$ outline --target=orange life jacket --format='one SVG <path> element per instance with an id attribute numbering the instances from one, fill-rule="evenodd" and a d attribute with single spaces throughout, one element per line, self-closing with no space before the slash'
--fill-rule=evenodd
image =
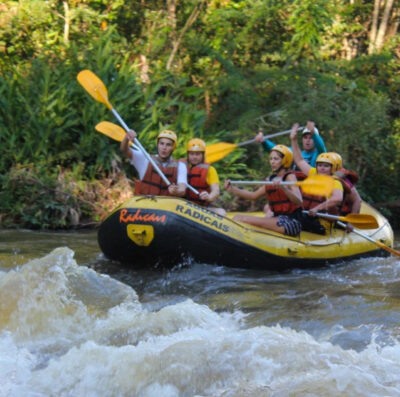
<path id="1" fill-rule="evenodd" d="M 273 212 L 275 216 L 280 215 L 287 215 L 292 213 L 300 207 L 292 202 L 286 195 L 282 189 L 277 186 L 271 185 L 265 185 L 265 191 L 269 206 Z M 285 180 L 289 174 L 294 174 L 294 171 L 287 171 L 283 176 L 282 180 Z M 272 174 L 269 178 L 271 181 L 276 175 Z"/>
<path id="2" fill-rule="evenodd" d="M 207 182 L 207 175 L 210 165 L 209 163 L 201 163 L 195 166 L 190 167 L 186 159 L 180 160 L 185 163 L 187 167 L 187 173 L 188 183 L 193 187 L 200 193 L 204 191 L 210 192 L 211 191 L 210 187 Z M 198 204 L 203 206 L 208 204 L 205 200 L 200 200 L 198 195 L 193 192 L 187 188 L 185 198 Z"/>
<path id="3" fill-rule="evenodd" d="M 135 182 L 135 195 L 152 195 L 169 196 L 168 186 L 164 182 L 159 175 L 150 162 L 149 163 L 144 176 L 142 180 Z M 169 159 L 166 166 L 162 166 L 159 157 L 153 155 L 152 158 L 157 165 L 166 177 L 171 183 L 176 184 L 177 182 L 178 167 L 179 163 L 177 160 Z"/>

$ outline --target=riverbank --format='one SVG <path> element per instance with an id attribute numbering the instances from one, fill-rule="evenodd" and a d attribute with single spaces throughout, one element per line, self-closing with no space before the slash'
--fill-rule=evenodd
<path id="1" fill-rule="evenodd" d="M 79 178 L 80 173 L 76 171 L 64 170 L 60 167 L 55 174 L 51 176 L 39 173 L 33 166 L 13 167 L 7 175 L 1 178 L 6 180 L 0 193 L 0 228 L 19 228 L 49 230 L 88 229 L 97 227 L 111 212 L 116 207 L 133 196 L 134 188 L 134 183 L 121 169 L 117 168 L 108 176 L 93 180 L 83 180 Z M 266 201 L 260 200 L 253 202 L 236 198 L 232 199 L 231 195 L 222 190 L 220 198 L 217 204 L 229 211 L 255 211 L 262 210 Z M 389 221 L 394 229 L 400 229 L 400 207 L 377 203 L 381 205 L 376 207 Z"/>

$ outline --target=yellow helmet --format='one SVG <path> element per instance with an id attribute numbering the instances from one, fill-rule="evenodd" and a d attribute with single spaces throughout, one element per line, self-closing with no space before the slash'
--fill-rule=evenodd
<path id="1" fill-rule="evenodd" d="M 284 145 L 278 144 L 279 145 L 275 145 L 271 150 L 272 151 L 276 151 L 282 154 L 283 155 L 282 162 L 282 166 L 285 168 L 289 168 L 291 165 L 293 161 L 293 154 L 290 148 Z"/>
<path id="2" fill-rule="evenodd" d="M 327 153 L 323 153 L 319 154 L 316 160 L 316 163 L 327 163 L 331 165 L 331 174 L 333 174 L 335 168 L 337 163 L 337 157 L 335 153 L 331 152 L 325 152 Z"/>
<path id="3" fill-rule="evenodd" d="M 173 151 L 176 147 L 177 141 L 177 137 L 175 133 L 173 131 L 169 130 L 163 130 L 158 134 L 157 139 L 157 143 L 160 138 L 165 138 L 169 139 L 173 141 Z"/>
<path id="4" fill-rule="evenodd" d="M 332 167 L 332 171 L 333 173 L 337 171 L 342 168 L 342 164 L 343 164 L 341 155 L 335 152 L 330 152 L 328 153 L 333 159 L 333 161 L 334 163 Z"/>
<path id="5" fill-rule="evenodd" d="M 192 139 L 187 143 L 187 152 L 205 152 L 206 148 L 206 144 L 205 143 L 202 139 L 196 138 Z"/>

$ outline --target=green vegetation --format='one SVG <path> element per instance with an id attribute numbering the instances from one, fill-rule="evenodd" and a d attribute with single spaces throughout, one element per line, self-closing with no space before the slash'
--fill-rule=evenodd
<path id="1" fill-rule="evenodd" d="M 131 186 L 123 176 L 135 177 L 134 170 L 120 157 L 119 145 L 93 129 L 102 120 L 114 121 L 106 107 L 93 100 L 76 81 L 76 74 L 83 69 L 93 70 L 106 84 L 111 102 L 129 125 L 139 132 L 139 139 L 150 152 L 154 151 L 156 134 L 162 126 L 174 129 L 178 134 L 180 144 L 176 156 L 183 156 L 185 143 L 194 136 L 202 137 L 209 143 L 221 141 L 239 142 L 251 138 L 260 128 L 265 134 L 287 129 L 295 122 L 315 121 L 329 149 L 342 153 L 347 168 L 357 171 L 360 176 L 359 189 L 364 199 L 377 205 L 394 223 L 400 213 L 400 179 L 397 172 L 400 166 L 400 75 L 398 66 L 400 57 L 399 4 L 390 1 L 354 0 L 165 0 L 125 1 L 91 0 L 57 1 L 22 0 L 3 2 L 0 6 L 0 222 L 3 227 L 66 228 L 98 221 L 116 204 L 130 194 Z M 269 172 L 267 158 L 258 144 L 235 151 L 216 165 L 221 177 L 259 178 Z M 289 143 L 286 136 L 276 142 Z"/>

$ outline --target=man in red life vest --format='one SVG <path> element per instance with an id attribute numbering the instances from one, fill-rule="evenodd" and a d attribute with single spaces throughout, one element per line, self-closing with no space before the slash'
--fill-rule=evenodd
<path id="1" fill-rule="evenodd" d="M 130 141 L 133 141 L 137 136 L 135 131 L 129 130 L 120 145 L 121 152 L 127 157 L 138 172 L 140 181 L 135 182 L 135 195 L 184 196 L 187 184 L 187 173 L 185 165 L 171 157 L 172 153 L 176 147 L 177 137 L 173 131 L 168 130 L 164 130 L 159 133 L 157 139 L 157 150 L 158 154 L 151 156 L 153 160 L 171 184 L 167 186 L 150 162 L 141 151 L 132 149 L 129 145 Z"/>

